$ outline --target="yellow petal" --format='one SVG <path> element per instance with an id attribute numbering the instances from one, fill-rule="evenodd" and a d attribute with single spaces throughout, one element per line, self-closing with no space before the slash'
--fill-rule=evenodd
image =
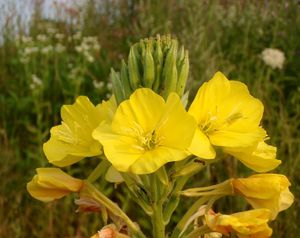
<path id="1" fill-rule="evenodd" d="M 288 180 L 284 175 L 278 174 L 257 174 L 246 178 L 233 179 L 232 184 L 235 194 L 237 194 L 244 197 L 253 208 L 268 208 L 271 212 L 271 219 L 274 220 L 279 212 L 286 209 L 292 205 L 294 199 L 293 195 L 288 188 L 290 184 Z"/>
<path id="2" fill-rule="evenodd" d="M 166 103 L 162 97 L 156 94 L 150 89 L 141 88 L 135 91 L 130 97 L 130 99 L 126 100 L 120 104 L 116 112 L 111 126 L 105 125 L 99 126 L 93 133 L 93 137 L 99 141 L 103 146 L 104 152 L 107 158 L 117 170 L 124 172 L 131 172 L 141 174 L 145 174 L 153 172 L 166 163 L 183 159 L 187 156 L 186 150 L 190 144 L 197 125 L 193 117 L 188 114 L 181 103 L 179 97 L 174 93 L 170 93 Z"/>
<path id="3" fill-rule="evenodd" d="M 213 145 L 225 147 L 248 147 L 256 144 L 266 136 L 265 131 L 259 127 L 263 112 L 263 106 L 261 102 L 250 95 L 246 85 L 240 82 L 234 81 L 229 81 L 222 73 L 217 72 L 211 80 L 201 86 L 188 112 L 195 117 L 199 127 L 209 138 Z"/>
<path id="4" fill-rule="evenodd" d="M 190 145 L 197 126 L 196 122 L 193 117 L 188 114 L 185 110 L 180 100 L 179 96 L 175 93 L 170 93 L 166 102 L 164 111 L 160 120 L 157 124 L 156 129 L 158 136 L 163 138 L 160 144 L 164 146 L 182 150 L 186 149 Z"/>
<path id="5" fill-rule="evenodd" d="M 201 158 L 206 159 L 214 159 L 216 155 L 216 153 L 209 140 L 199 128 L 197 128 L 194 135 L 192 142 L 188 150 L 191 153 Z"/>
<path id="6" fill-rule="evenodd" d="M 142 88 L 137 90 L 131 95 L 129 100 L 123 101 L 119 106 L 116 112 L 112 125 L 113 130 L 118 133 L 127 136 L 129 135 L 136 136 L 137 131 L 135 130 L 138 126 L 140 131 L 137 133 L 144 132 L 149 132 L 154 128 L 161 117 L 163 112 L 165 103 L 163 98 L 155 93 L 151 90 L 146 88 Z"/>
<path id="7" fill-rule="evenodd" d="M 73 105 L 66 105 L 61 108 L 61 115 L 63 120 L 61 125 L 53 127 L 51 130 L 51 138 L 44 144 L 43 148 L 46 156 L 50 163 L 59 166 L 67 166 L 77 162 L 85 157 L 100 155 L 102 153 L 100 143 L 92 138 L 92 132 L 99 124 L 103 119 L 102 112 L 91 103 L 87 97 L 79 96 Z"/>
<path id="8" fill-rule="evenodd" d="M 130 166 L 130 170 L 129 171 L 136 174 L 146 174 L 151 173 L 155 171 L 165 164 L 172 161 L 178 161 L 183 159 L 187 157 L 187 153 L 181 150 L 174 149 L 162 146 L 161 146 L 157 148 L 146 152 L 142 155 Z"/>
<path id="9" fill-rule="evenodd" d="M 27 189 L 30 194 L 35 198 L 42 201 L 47 202 L 51 201 L 55 199 L 58 199 L 72 192 L 78 192 L 83 185 L 83 181 L 72 177 L 61 170 L 57 168 L 38 168 L 37 173 L 29 183 L 27 183 Z"/>
<path id="10" fill-rule="evenodd" d="M 94 138 L 100 141 L 103 146 L 104 152 L 107 158 L 117 170 L 124 172 L 128 171 L 129 167 L 144 153 L 144 151 L 137 142 L 134 138 L 127 136 L 120 135 L 113 132 L 111 126 L 106 124 L 102 124 L 94 130 L 93 135 Z"/>
<path id="11" fill-rule="evenodd" d="M 114 95 L 107 101 L 103 100 L 102 103 L 97 105 L 96 107 L 101 113 L 102 121 L 105 121 L 107 123 L 111 123 L 113 119 L 115 113 L 117 109 L 117 103 L 115 98 Z"/>
<path id="12" fill-rule="evenodd" d="M 270 171 L 276 168 L 282 162 L 279 160 L 275 159 L 276 155 L 276 147 L 271 146 L 262 141 L 261 142 L 260 141 L 256 147 L 256 148 L 251 147 L 247 148 L 227 148 L 223 151 L 235 157 L 239 160 L 245 165 L 251 169 L 257 172 L 265 172 Z"/>
<path id="13" fill-rule="evenodd" d="M 225 76 L 221 72 L 217 72 L 209 82 L 205 82 L 199 89 L 194 100 L 193 101 L 189 109 L 189 113 L 194 116 L 198 124 L 200 124 L 207 120 L 207 116 L 211 114 L 215 114 L 216 107 L 220 103 L 227 97 L 230 91 L 230 86 L 229 82 Z"/>

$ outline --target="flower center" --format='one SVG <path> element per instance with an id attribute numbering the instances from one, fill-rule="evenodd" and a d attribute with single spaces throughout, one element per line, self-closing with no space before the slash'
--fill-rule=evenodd
<path id="1" fill-rule="evenodd" d="M 151 150 L 155 148 L 159 143 L 159 139 L 156 132 L 155 131 L 154 129 L 153 131 L 148 133 L 142 137 L 140 139 L 142 145 L 145 150 Z"/>

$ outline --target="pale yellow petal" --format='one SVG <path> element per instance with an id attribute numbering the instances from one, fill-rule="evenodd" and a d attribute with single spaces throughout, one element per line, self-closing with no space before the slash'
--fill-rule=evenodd
<path id="1" fill-rule="evenodd" d="M 116 169 L 123 172 L 127 172 L 130 166 L 144 153 L 144 149 L 138 144 L 136 139 L 131 137 L 127 136 L 120 135 L 113 132 L 111 126 L 106 124 L 102 124 L 93 131 L 93 137 L 97 140 L 103 145 L 104 153 L 108 159 Z"/>
<path id="2" fill-rule="evenodd" d="M 162 166 L 167 163 L 173 161 L 178 161 L 183 159 L 187 157 L 187 155 L 185 151 L 170 148 L 162 146 L 159 147 L 153 150 L 147 151 L 136 160 L 130 167 L 129 171 L 136 174 L 146 174 L 154 172 Z"/>
<path id="3" fill-rule="evenodd" d="M 44 144 L 43 148 L 46 156 L 50 163 L 52 163 L 58 166 L 67 166 L 77 162 L 85 157 L 96 156 L 101 154 L 101 144 L 92 138 L 92 131 L 98 126 L 102 119 L 101 112 L 91 103 L 87 97 L 79 96 L 73 105 L 66 105 L 61 108 L 61 115 L 63 120 L 61 125 L 53 127 L 50 131 L 51 135 L 50 139 Z"/>
<path id="4" fill-rule="evenodd" d="M 214 159 L 216 155 L 216 153 L 209 140 L 200 129 L 197 128 L 194 135 L 192 142 L 188 149 L 189 152 L 201 158 L 206 159 Z"/>
<path id="5" fill-rule="evenodd" d="M 117 103 L 115 99 L 114 94 L 108 101 L 104 101 L 104 99 L 100 105 L 99 103 L 96 107 L 99 111 L 101 113 L 102 121 L 104 121 L 108 123 L 111 123 L 113 119 L 115 113 L 117 109 Z"/>
<path id="6" fill-rule="evenodd" d="M 162 117 L 158 123 L 156 128 L 158 136 L 162 138 L 159 144 L 163 146 L 184 150 L 190 146 L 193 136 L 197 126 L 196 122 L 193 117 L 188 114 L 185 110 L 180 100 L 179 96 L 175 93 L 170 93 L 168 97 Z"/>
<path id="7" fill-rule="evenodd" d="M 123 101 L 119 106 L 116 112 L 112 125 L 114 132 L 127 136 L 129 135 L 136 136 L 137 133 L 146 133 L 150 132 L 154 128 L 161 117 L 163 112 L 165 103 L 163 98 L 155 93 L 150 89 L 142 88 L 143 89 L 138 89 L 131 95 L 129 100 Z"/>
<path id="8" fill-rule="evenodd" d="M 210 81 L 204 83 L 199 89 L 196 96 L 191 105 L 189 109 L 189 113 L 196 119 L 198 124 L 206 121 L 208 116 L 216 113 L 216 106 L 226 98 L 230 91 L 230 85 L 228 80 L 221 72 L 217 72 Z"/>
<path id="9" fill-rule="evenodd" d="M 256 148 L 227 148 L 223 151 L 235 157 L 239 160 L 245 165 L 251 169 L 257 172 L 267 172 L 272 170 L 276 168 L 282 162 L 279 160 L 275 159 L 276 155 L 276 147 L 271 146 L 267 144 L 264 142 L 259 142 Z"/>
<path id="10" fill-rule="evenodd" d="M 38 168 L 37 173 L 29 183 L 27 183 L 27 189 L 30 194 L 35 198 L 42 201 L 47 202 L 51 201 L 55 199 L 58 199 L 72 192 L 77 192 L 81 189 L 83 185 L 83 181 L 72 177 L 58 168 Z"/>

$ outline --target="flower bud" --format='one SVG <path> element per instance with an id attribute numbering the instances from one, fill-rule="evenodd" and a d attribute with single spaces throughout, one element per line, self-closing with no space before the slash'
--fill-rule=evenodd
<path id="1" fill-rule="evenodd" d="M 56 168 L 37 168 L 37 173 L 29 183 L 27 183 L 27 189 L 31 196 L 41 201 L 46 202 L 52 201 L 63 197 L 73 192 L 79 192 L 83 185 L 83 181 L 72 177 L 60 169 Z"/>

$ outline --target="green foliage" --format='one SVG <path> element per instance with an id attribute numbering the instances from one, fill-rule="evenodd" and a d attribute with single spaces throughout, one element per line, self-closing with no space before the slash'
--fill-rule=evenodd
<path id="1" fill-rule="evenodd" d="M 95 1 L 88 1 L 87 6 L 77 14 L 71 12 L 69 17 L 77 20 L 68 22 L 44 20 L 37 11 L 30 23 L 29 34 L 24 34 L 24 28 L 16 38 L 12 33 L 8 24 L 3 34 L 3 43 L 0 47 L 0 205 L 0 237 L 62 237 L 66 236 L 87 237 L 97 230 L 97 215 L 82 214 L 74 215 L 73 198 L 68 198 L 53 204 L 44 205 L 30 198 L 26 191 L 25 186 L 34 173 L 34 168 L 47 165 L 42 150 L 42 145 L 48 138 L 50 128 L 60 122 L 59 110 L 62 105 L 72 103 L 78 95 L 88 95 L 95 104 L 109 97 L 112 85 L 108 80 L 111 67 L 117 69 L 122 77 L 121 59 L 126 59 L 130 45 L 142 38 L 170 33 L 174 37 L 189 51 L 190 69 L 188 89 L 192 97 L 201 83 L 209 79 L 215 71 L 219 70 L 225 73 L 229 79 L 237 79 L 247 83 L 251 92 L 263 101 L 265 106 L 264 125 L 271 139 L 271 144 L 278 146 L 278 157 L 283 162 L 277 171 L 286 174 L 292 182 L 292 190 L 296 198 L 294 206 L 282 214 L 272 223 L 275 237 L 297 237 L 299 230 L 297 223 L 299 219 L 300 170 L 300 92 L 300 59 L 300 23 L 299 6 L 293 1 L 202 1 L 196 0 L 184 1 L 176 0 L 112 1 L 106 0 L 98 7 Z M 206 171 L 195 176 L 194 183 L 202 183 L 209 173 L 213 179 L 212 183 L 221 182 L 229 175 L 234 178 L 237 173 L 247 175 L 251 172 L 236 161 L 226 160 L 221 166 L 211 167 Z M 282 69 L 273 69 L 264 63 L 260 53 L 266 48 L 277 48 L 284 52 L 286 60 Z M 241 202 L 226 198 L 221 203 L 217 209 L 230 212 L 235 212 L 247 206 Z M 116 195 L 116 201 L 125 200 L 124 209 L 134 216 L 138 217 L 134 206 L 123 193 L 121 184 Z M 180 205 L 175 215 L 178 219 L 186 208 Z M 84 161 L 77 166 L 87 167 L 90 161 Z M 104 184 L 107 193 L 112 193 L 112 188 Z M 76 174 L 76 167 L 71 170 Z"/>

